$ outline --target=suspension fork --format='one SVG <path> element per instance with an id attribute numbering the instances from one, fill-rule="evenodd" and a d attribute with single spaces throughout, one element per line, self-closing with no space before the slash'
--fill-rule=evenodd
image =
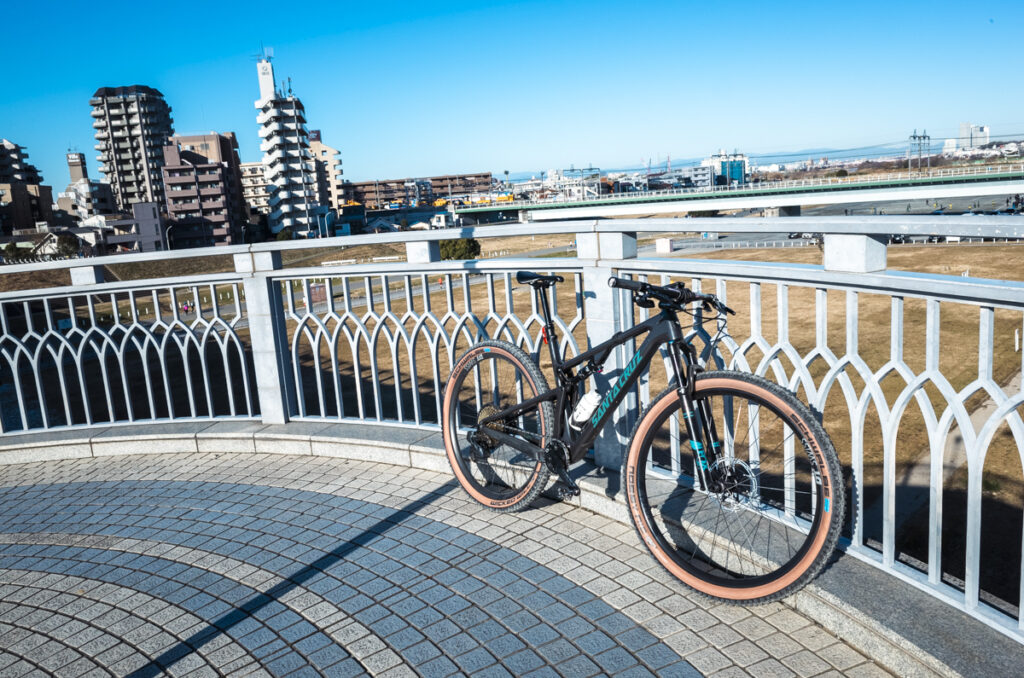
<path id="1" fill-rule="evenodd" d="M 710 405 L 707 399 L 701 399 L 694 403 L 695 379 L 698 368 L 694 349 L 683 338 L 674 336 L 669 343 L 670 358 L 676 378 L 677 388 L 681 405 L 681 416 L 685 425 L 695 463 L 695 472 L 700 488 L 706 491 L 719 479 L 713 477 L 712 466 L 722 451 Z M 680 333 L 677 328 L 672 334 Z"/>

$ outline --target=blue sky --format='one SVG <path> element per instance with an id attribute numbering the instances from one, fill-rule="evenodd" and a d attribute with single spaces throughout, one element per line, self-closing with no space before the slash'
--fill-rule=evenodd
<path id="1" fill-rule="evenodd" d="M 649 159 L 698 157 L 721 148 L 758 153 L 826 147 L 845 148 L 905 139 L 916 127 L 936 137 L 953 136 L 962 120 L 991 125 L 993 135 L 1024 133 L 1024 2 L 887 2 L 883 3 L 669 2 L 336 2 L 270 3 L 12 2 L 5 8 L 3 88 L 0 92 L 0 135 L 25 146 L 47 182 L 61 191 L 68 180 L 63 153 L 70 147 L 86 153 L 91 174 L 98 177 L 88 100 L 97 87 L 143 84 L 159 88 L 173 108 L 176 132 L 235 131 L 244 161 L 258 160 L 255 55 L 262 45 L 274 47 L 278 81 L 288 76 L 306 107 L 310 129 L 322 129 L 324 141 L 342 151 L 346 177 L 355 180 L 476 171 L 519 172 L 571 166 L 634 167 Z"/>

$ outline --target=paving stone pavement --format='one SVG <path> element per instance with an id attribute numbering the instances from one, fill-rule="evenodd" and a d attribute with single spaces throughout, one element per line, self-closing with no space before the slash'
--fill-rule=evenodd
<path id="1" fill-rule="evenodd" d="M 305 676 L 590 675 L 741 676 L 887 675 L 881 668 L 798 613 L 778 603 L 751 609 L 703 603 L 663 571 L 638 543 L 631 527 L 568 505 L 543 501 L 521 514 L 495 514 L 472 504 L 448 475 L 415 469 L 327 458 L 242 454 L 184 454 L 115 457 L 21 464 L 0 468 L 0 676 Z"/>

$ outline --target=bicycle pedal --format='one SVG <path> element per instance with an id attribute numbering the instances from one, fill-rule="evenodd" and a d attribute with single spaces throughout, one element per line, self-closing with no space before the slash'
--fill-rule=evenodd
<path id="1" fill-rule="evenodd" d="M 578 487 L 572 488 L 561 484 L 555 485 L 554 491 L 558 500 L 562 501 L 570 498 L 579 495 L 580 491 Z"/>

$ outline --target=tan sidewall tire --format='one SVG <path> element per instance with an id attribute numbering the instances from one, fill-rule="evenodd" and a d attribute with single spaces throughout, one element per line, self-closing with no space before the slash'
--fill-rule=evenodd
<path id="1" fill-rule="evenodd" d="M 456 390 L 453 388 L 456 379 L 468 362 L 489 348 L 491 353 L 503 356 L 523 366 L 522 372 L 527 378 L 536 395 L 548 390 L 545 385 L 543 389 L 518 355 L 495 342 L 488 342 L 473 347 L 464 354 L 453 369 L 445 393 L 442 412 L 442 429 L 447 458 L 456 478 L 465 491 L 475 500 L 488 508 L 499 511 L 515 509 L 520 502 L 532 501 L 531 494 L 536 495 L 543 489 L 536 486 L 542 475 L 546 480 L 547 474 L 543 474 L 544 466 L 544 461 L 538 461 L 529 481 L 520 492 L 511 498 L 495 499 L 487 496 L 476 489 L 474 479 L 466 477 L 458 457 L 459 452 L 452 440 L 458 433 L 449 429 L 450 413 Z M 545 416 L 540 416 L 541 436 L 546 435 L 550 423 Z"/>
<path id="2" fill-rule="evenodd" d="M 801 559 L 785 576 L 763 585 L 750 588 L 734 588 L 715 585 L 696 577 L 679 566 L 659 545 L 640 505 L 637 468 L 638 460 L 651 427 L 666 410 L 677 405 L 679 401 L 678 393 L 673 391 L 657 400 L 639 423 L 632 439 L 626 463 L 626 487 L 629 510 L 638 533 L 652 554 L 667 571 L 697 591 L 721 599 L 740 601 L 760 599 L 777 595 L 798 581 L 815 563 L 830 534 L 829 526 L 821 525 L 810 547 Z M 712 377 L 696 380 L 695 394 L 718 388 L 740 389 L 763 398 L 786 416 L 806 426 L 806 422 L 787 402 L 771 391 L 754 383 L 726 377 Z M 837 486 L 815 435 L 806 434 L 806 438 L 819 459 L 824 485 L 833 496 Z"/>

